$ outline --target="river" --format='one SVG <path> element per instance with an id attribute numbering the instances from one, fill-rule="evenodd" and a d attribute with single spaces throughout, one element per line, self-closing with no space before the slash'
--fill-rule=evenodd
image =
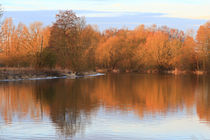
<path id="1" fill-rule="evenodd" d="M 103 76 L 72 79 L 56 79 L 31 81 L 27 80 L 23 81 L 1 82 L 0 85 L 0 140 L 30 139 L 37 140 L 59 139 L 92 140 L 92 139 L 101 140 L 137 140 L 142 139 L 159 140 L 206 139 L 210 139 L 210 76 L 204 76 L 182 75 L 179 76 L 167 75 L 148 75 L 131 73 L 129 74 L 108 74 Z"/>

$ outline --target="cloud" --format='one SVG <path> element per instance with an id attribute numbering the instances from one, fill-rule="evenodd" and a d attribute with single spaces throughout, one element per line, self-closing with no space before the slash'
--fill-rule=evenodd
<path id="1" fill-rule="evenodd" d="M 80 16 L 85 16 L 88 24 L 94 24 L 98 25 L 100 30 L 103 30 L 112 27 L 118 28 L 127 27 L 130 29 L 132 29 L 136 27 L 141 24 L 146 24 L 144 25 L 149 26 L 153 24 L 157 24 L 157 26 L 161 26 L 165 25 L 172 28 L 175 28 L 186 31 L 188 29 L 192 29 L 197 30 L 199 26 L 199 25 L 203 24 L 207 21 L 205 20 L 193 19 L 177 18 L 167 17 L 167 14 L 161 13 L 154 13 L 132 12 L 124 12 L 102 11 L 80 10 L 75 10 L 76 14 Z M 55 16 L 58 11 L 56 10 L 45 10 L 43 11 L 11 11 L 5 12 L 4 17 L 4 18 L 8 17 L 12 17 L 13 18 L 16 25 L 20 22 L 24 23 L 28 25 L 33 22 L 38 21 L 40 21 L 44 23 L 44 25 L 51 25 L 54 20 L 55 20 Z"/>
<path id="2" fill-rule="evenodd" d="M 37 0 L 20 0 L 14 0 L 10 1 L 6 0 L 2 0 L 1 4 L 2 3 L 6 10 L 55 10 L 62 9 L 85 10 L 105 11 L 132 12 L 139 12 L 166 13 L 168 14 L 163 16 L 168 17 L 188 18 L 195 19 L 204 19 L 209 20 L 210 18 L 210 10 L 209 6 L 210 4 L 210 0 L 155 0 L 102 0 L 76 0 L 78 1 L 72 0 Z"/>

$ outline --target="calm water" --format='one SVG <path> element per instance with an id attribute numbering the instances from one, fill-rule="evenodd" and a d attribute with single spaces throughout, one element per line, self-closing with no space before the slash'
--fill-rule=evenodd
<path id="1" fill-rule="evenodd" d="M 0 82 L 0 140 L 17 139 L 23 140 L 26 139 L 40 140 L 51 139 L 86 139 L 90 140 L 94 139 L 98 140 L 111 139 L 117 140 L 144 139 L 152 139 L 156 140 L 161 139 L 177 140 L 186 139 L 210 139 L 210 77 L 155 75 L 127 74 L 116 74 L 97 77 L 76 79 L 59 79 L 34 81 Z"/>

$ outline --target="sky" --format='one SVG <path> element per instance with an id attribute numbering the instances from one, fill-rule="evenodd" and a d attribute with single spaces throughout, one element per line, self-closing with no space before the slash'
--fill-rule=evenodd
<path id="1" fill-rule="evenodd" d="M 210 18 L 210 0 L 0 0 L 2 1 L 0 3 L 4 6 L 6 10 L 59 10 L 64 9 L 83 10 L 106 11 L 118 11 L 136 12 L 165 13 L 167 14 L 163 16 L 172 17 L 185 18 L 200 19 L 204 19 L 209 20 Z"/>
<path id="2" fill-rule="evenodd" d="M 140 24 L 144 24 L 149 25 L 156 24 L 160 26 L 165 25 L 176 28 L 184 30 L 191 29 L 196 29 L 202 24 L 210 20 L 210 0 L 1 0 L 0 3 L 3 7 L 5 12 L 5 17 L 12 17 L 16 22 L 20 22 L 27 23 L 32 22 L 36 20 L 39 21 L 44 22 L 44 24 L 51 24 L 54 20 L 55 15 L 58 10 L 65 10 L 70 9 L 74 10 L 78 14 L 86 17 L 88 23 L 93 24 L 97 24 L 102 29 L 109 27 L 124 27 L 133 28 Z"/>

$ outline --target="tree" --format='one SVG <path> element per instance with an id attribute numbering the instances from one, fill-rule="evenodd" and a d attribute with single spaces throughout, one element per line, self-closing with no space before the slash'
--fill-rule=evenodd
<path id="1" fill-rule="evenodd" d="M 49 47 L 45 48 L 44 49 L 41 53 L 39 58 L 38 59 L 38 64 L 37 62 L 38 67 L 46 67 L 51 69 L 55 67 L 56 63 L 56 55 L 54 51 Z"/>
<path id="2" fill-rule="evenodd" d="M 203 70 L 205 71 L 210 70 L 210 21 L 200 27 L 197 33 L 196 40 L 188 34 L 178 30 L 170 28 L 166 26 L 158 27 L 154 25 L 146 28 L 143 24 L 132 30 L 126 29 L 118 29 L 112 28 L 101 32 L 95 27 L 90 25 L 86 25 L 84 17 L 79 17 L 72 11 L 60 11 L 56 16 L 56 20 L 51 27 L 43 27 L 41 22 L 34 22 L 28 27 L 20 22 L 16 27 L 11 18 L 5 19 L 0 29 L 0 60 L 1 65 L 10 66 L 20 66 L 45 67 L 52 68 L 56 67 L 67 68 L 72 71 L 79 72 L 103 68 L 111 70 L 116 69 L 122 71 L 140 71 L 145 72 L 148 70 L 159 70 L 159 72 L 170 70 Z M 0 16 L 2 16 L 2 8 L 0 11 Z"/>
<path id="3" fill-rule="evenodd" d="M 178 65 L 179 69 L 186 70 L 191 70 L 191 71 L 199 68 L 198 67 L 196 60 L 196 53 L 195 51 L 196 43 L 192 37 L 188 36 L 187 36 L 184 41 L 182 46 L 179 50 L 179 58 Z"/>
<path id="4" fill-rule="evenodd" d="M 1 51 L 6 55 L 4 56 L 9 56 L 11 54 L 12 46 L 12 45 L 14 41 L 13 39 L 15 31 L 15 25 L 13 23 L 12 18 L 9 18 L 5 20 L 2 25 L 1 30 Z"/>
<path id="5" fill-rule="evenodd" d="M 80 42 L 81 44 L 79 45 L 83 47 L 81 48 L 84 48 L 84 52 L 83 53 L 80 57 L 81 57 L 82 65 L 84 66 L 80 69 L 87 70 L 94 70 L 96 65 L 95 59 L 96 55 L 96 50 L 99 43 L 101 37 L 100 33 L 97 28 L 98 27 L 90 26 L 92 25 L 87 25 L 81 33 L 80 40 L 81 40 Z"/>
<path id="6" fill-rule="evenodd" d="M 122 65 L 127 53 L 126 48 L 127 48 L 126 39 L 127 35 L 127 31 L 123 29 L 122 30 L 118 30 L 117 32 L 113 34 L 112 29 L 109 31 L 105 31 L 111 36 L 105 36 L 105 40 L 101 42 L 97 50 L 98 55 L 97 55 L 99 62 L 103 64 L 106 68 L 108 68 L 112 70 L 115 69 L 120 69 L 118 68 L 123 67 Z"/>
<path id="7" fill-rule="evenodd" d="M 44 28 L 42 27 L 42 23 L 38 22 L 32 23 L 29 28 L 25 25 L 21 23 L 19 23 L 17 27 L 13 24 L 13 22 L 11 18 L 7 18 L 9 19 L 5 19 L 3 23 L 1 28 L 0 47 L 1 52 L 0 53 L 2 59 L 1 60 L 1 64 L 4 63 L 3 65 L 10 66 L 17 66 L 15 67 L 24 66 L 36 66 L 37 60 L 40 56 L 41 51 L 48 45 L 49 35 L 49 27 Z"/>
<path id="8" fill-rule="evenodd" d="M 158 32 L 153 33 L 149 36 L 148 36 L 146 44 L 146 48 L 148 53 L 147 60 L 148 58 L 148 65 L 150 65 L 155 68 L 156 68 L 160 71 L 169 69 L 171 68 L 172 52 L 173 54 L 171 47 L 169 45 L 169 35 L 166 33 L 160 31 L 156 31 Z"/>
<path id="9" fill-rule="evenodd" d="M 206 71 L 207 66 L 210 66 L 210 22 L 208 22 L 205 24 L 200 26 L 197 32 L 197 34 L 196 38 L 198 42 L 198 46 L 197 51 L 199 51 L 202 59 L 203 70 Z"/>
<path id="10" fill-rule="evenodd" d="M 56 16 L 56 21 L 53 25 L 51 29 L 51 34 L 49 42 L 49 46 L 54 48 L 54 49 L 59 57 L 58 64 L 59 65 L 63 67 L 66 67 L 75 71 L 79 70 L 80 68 L 80 64 L 81 60 L 80 58 L 81 54 L 82 56 L 83 50 L 82 46 L 80 46 L 80 35 L 85 26 L 85 22 L 83 18 L 77 16 L 74 12 L 70 10 L 71 11 L 60 11 Z"/>

